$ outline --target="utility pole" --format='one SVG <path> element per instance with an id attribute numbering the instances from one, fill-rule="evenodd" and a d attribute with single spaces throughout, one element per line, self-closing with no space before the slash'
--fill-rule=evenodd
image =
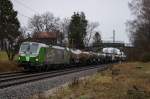
<path id="1" fill-rule="evenodd" d="M 115 30 L 113 30 L 113 43 L 115 43 Z M 115 54 L 115 49 L 113 49 L 113 54 Z"/>
<path id="2" fill-rule="evenodd" d="M 113 30 L 113 43 L 115 43 L 115 30 Z"/>

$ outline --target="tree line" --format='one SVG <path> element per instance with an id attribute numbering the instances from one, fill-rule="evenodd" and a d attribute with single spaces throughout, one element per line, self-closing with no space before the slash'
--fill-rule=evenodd
<path id="1" fill-rule="evenodd" d="M 150 61 L 150 0 L 131 0 L 133 1 L 129 3 L 129 6 L 133 15 L 134 15 L 134 19 L 133 20 L 129 20 L 127 23 L 128 28 L 130 35 L 130 39 L 134 47 L 134 52 L 132 53 L 134 57 L 135 60 Z"/>
<path id="2" fill-rule="evenodd" d="M 81 49 L 85 48 L 85 46 L 89 46 L 90 44 L 90 42 L 96 33 L 98 33 L 99 39 L 101 40 L 100 32 L 95 30 L 98 28 L 99 24 L 98 22 L 90 22 L 87 20 L 85 15 L 84 12 L 74 12 L 74 14 L 70 17 L 72 18 L 68 18 L 60 19 L 59 17 L 55 17 L 52 13 L 48 12 L 45 13 L 36 15 L 34 15 L 30 20 L 29 18 L 29 23 L 27 28 L 26 29 L 30 30 L 32 34 L 42 32 L 57 32 L 61 33 L 60 42 L 62 42 L 63 44 L 64 39 L 67 39 L 68 45 L 69 47 Z M 92 43 L 96 42 L 95 41 L 94 39 Z"/>
<path id="3" fill-rule="evenodd" d="M 5 50 L 7 53 L 9 60 L 13 60 L 13 59 L 15 55 L 18 51 L 20 44 L 24 41 L 28 39 L 26 38 L 33 37 L 31 36 L 35 33 L 42 32 L 57 32 L 61 33 L 61 40 L 59 40 L 63 43 L 67 38 L 68 46 L 72 48 L 84 49 L 85 47 L 90 45 L 90 44 L 92 40 L 92 44 L 101 43 L 101 36 L 99 31 L 96 31 L 97 27 L 98 29 L 99 23 L 97 22 L 91 22 L 86 19 L 86 16 L 84 12 L 74 12 L 74 13 L 71 17 L 71 18 L 60 19 L 59 17 L 55 17 L 52 13 L 48 12 L 41 14 L 36 14 L 31 18 L 29 19 L 28 26 L 24 27 L 21 27 L 20 23 L 17 17 L 17 11 L 14 10 L 12 2 L 9 0 L 1 0 L 0 3 L 0 48 L 1 50 Z"/>
<path id="4" fill-rule="evenodd" d="M 15 55 L 18 51 L 20 44 L 27 38 L 31 37 L 28 32 L 28 30 L 32 34 L 40 32 L 58 32 L 62 33 L 61 38 L 62 43 L 63 43 L 65 38 L 66 40 L 67 38 L 68 46 L 74 48 L 84 49 L 85 47 L 90 45 L 91 41 L 93 41 L 91 44 L 96 45 L 101 43 L 101 37 L 100 32 L 95 30 L 98 28 L 99 24 L 98 22 L 90 22 L 90 21 L 86 19 L 86 16 L 84 12 L 75 12 L 71 17 L 71 18 L 60 19 L 59 17 L 55 17 L 52 13 L 48 12 L 42 14 L 38 14 L 34 15 L 31 19 L 30 18 L 28 23 L 29 23 L 27 27 L 21 27 L 19 21 L 17 17 L 17 11 L 14 10 L 12 2 L 9 0 L 0 0 L 0 49 L 6 51 L 8 56 L 9 60 L 13 60 L 13 59 Z M 129 4 L 129 6 L 133 15 L 134 15 L 134 19 L 127 22 L 127 26 L 130 34 L 130 39 L 134 47 L 134 52 L 132 53 L 134 57 L 135 60 L 150 60 L 150 1 L 148 0 L 132 0 Z"/>

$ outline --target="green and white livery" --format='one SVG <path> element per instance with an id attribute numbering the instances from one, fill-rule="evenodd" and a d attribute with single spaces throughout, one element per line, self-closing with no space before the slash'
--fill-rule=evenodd
<path id="1" fill-rule="evenodd" d="M 20 47 L 18 61 L 18 63 L 26 69 L 31 70 L 45 70 L 43 71 L 50 69 L 51 67 L 55 67 L 59 65 L 61 66 L 63 64 L 69 64 L 70 60 L 70 52 L 68 48 L 61 47 L 57 46 L 49 46 L 45 44 L 34 42 L 23 42 Z"/>

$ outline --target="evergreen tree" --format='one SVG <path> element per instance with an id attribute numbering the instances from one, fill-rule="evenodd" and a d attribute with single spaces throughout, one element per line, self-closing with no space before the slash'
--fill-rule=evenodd
<path id="1" fill-rule="evenodd" d="M 69 27 L 69 31 L 68 35 L 69 39 L 69 43 L 70 47 L 71 47 L 75 48 L 80 49 L 84 48 L 84 39 L 86 35 L 86 29 L 88 21 L 86 20 L 85 15 L 82 11 L 81 13 L 73 13 L 75 14 L 71 17 L 71 21 Z"/>
<path id="2" fill-rule="evenodd" d="M 94 42 L 93 40 L 93 46 L 100 46 L 102 42 L 101 38 L 101 34 L 100 36 L 99 32 L 96 32 L 93 38 Z"/>
<path id="3" fill-rule="evenodd" d="M 20 24 L 17 18 L 17 13 L 18 12 L 14 11 L 12 2 L 9 0 L 0 0 L 0 37 L 1 45 L 4 45 L 5 45 L 5 48 L 6 51 L 10 60 L 12 60 L 13 56 L 12 58 L 12 53 L 14 52 L 15 48 L 12 47 L 16 44 L 13 44 L 17 41 L 15 40 L 21 33 L 19 32 Z M 5 44 L 4 43 L 4 38 L 6 42 L 5 43 Z"/>
<path id="4" fill-rule="evenodd" d="M 93 38 L 93 42 L 92 45 L 98 48 L 96 49 L 99 51 L 101 48 L 102 41 L 101 38 L 101 34 L 100 36 L 99 32 L 96 32 Z"/>

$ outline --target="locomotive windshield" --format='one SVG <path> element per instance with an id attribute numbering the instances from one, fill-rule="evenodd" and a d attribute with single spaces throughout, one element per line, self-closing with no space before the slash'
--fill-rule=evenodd
<path id="1" fill-rule="evenodd" d="M 23 43 L 20 48 L 20 53 L 31 53 L 29 54 L 37 53 L 39 45 L 34 43 Z"/>

